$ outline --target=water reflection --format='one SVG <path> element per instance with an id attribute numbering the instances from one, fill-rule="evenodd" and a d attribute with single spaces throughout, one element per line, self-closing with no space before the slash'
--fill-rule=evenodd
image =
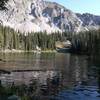
<path id="1" fill-rule="evenodd" d="M 72 95 L 74 99 L 67 99 L 69 100 L 83 100 L 83 99 L 75 99 L 74 97 L 76 94 L 80 96 L 76 98 L 82 97 L 82 94 L 84 94 L 84 97 L 88 95 L 93 94 L 95 93 L 95 97 L 96 96 L 100 95 L 96 92 L 100 91 L 98 89 L 98 85 L 100 88 L 100 71 L 93 62 L 91 64 L 91 60 L 88 56 L 84 55 L 74 55 L 70 54 L 52 53 L 48 53 L 36 54 L 30 53 L 26 54 L 22 53 L 23 54 L 7 54 L 5 55 L 1 54 L 0 59 L 4 59 L 0 61 L 0 80 L 1 80 L 0 84 L 1 84 L 6 87 L 7 85 L 15 90 L 14 93 L 19 96 L 22 96 L 21 92 L 25 93 L 22 95 L 29 95 L 33 98 L 34 95 L 42 98 L 38 100 L 44 100 L 43 97 L 50 96 L 51 99 L 53 97 L 50 95 L 58 95 L 56 96 L 60 98 L 55 98 L 58 100 L 65 100 L 69 97 L 67 96 Z M 18 87 L 18 86 L 22 89 L 21 91 Z M 90 99 L 93 100 L 99 100 L 97 99 Z M 16 87 L 17 86 L 18 90 L 15 89 Z M 64 99 L 63 98 L 64 96 L 66 98 Z M 89 99 L 85 99 L 84 100 L 88 100 Z"/>
<path id="2" fill-rule="evenodd" d="M 87 61 L 87 57 L 85 56 L 80 56 L 68 54 L 33 54 L 29 53 L 31 54 L 10 54 L 6 55 L 6 58 L 2 56 L 1 57 L 7 62 L 0 62 L 0 69 L 5 70 L 9 72 L 11 72 L 11 74 L 6 74 L 0 75 L 2 77 L 6 77 L 3 79 L 11 81 L 14 80 L 19 80 L 17 81 L 23 80 L 22 82 L 28 83 L 27 82 L 33 77 L 37 78 L 40 77 L 42 81 L 49 76 L 51 77 L 51 74 L 58 72 L 61 74 L 62 80 L 64 82 L 62 82 L 64 86 L 72 86 L 78 83 L 76 82 L 80 82 L 79 83 L 84 80 L 88 81 L 86 80 L 88 79 L 87 72 L 87 65 L 88 65 Z M 25 80 L 27 81 L 24 81 Z"/>
<path id="3" fill-rule="evenodd" d="M 61 73 L 57 71 L 20 71 L 18 72 L 11 72 L 10 74 L 6 74 L 4 73 L 0 75 L 0 79 L 2 84 L 4 85 L 8 85 L 6 84 L 11 85 L 13 83 L 16 85 L 22 85 L 23 84 L 28 85 L 32 82 L 30 81 L 34 79 L 38 80 L 39 85 L 40 84 L 47 85 L 47 79 L 53 79 L 55 77 L 59 77 L 60 79 L 61 74 L 60 76 Z"/>

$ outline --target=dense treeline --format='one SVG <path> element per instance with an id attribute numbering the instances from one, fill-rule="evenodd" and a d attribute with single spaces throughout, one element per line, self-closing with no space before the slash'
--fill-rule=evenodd
<path id="1" fill-rule="evenodd" d="M 8 27 L 4 27 L 0 26 L 0 49 L 3 50 L 8 49 L 13 50 L 11 49 L 30 50 L 35 50 L 37 45 L 39 47 L 43 50 L 47 50 L 50 49 L 48 50 L 52 49 L 51 50 L 55 49 L 55 41 L 61 40 L 61 34 L 59 33 L 53 34 L 49 34 L 49 35 L 45 32 L 41 33 L 43 32 L 35 33 L 27 33 L 26 35 L 19 32 L 16 32 L 12 29 Z"/>
<path id="2" fill-rule="evenodd" d="M 94 54 L 92 53 L 98 53 L 96 52 L 100 53 L 100 30 L 92 30 L 94 31 L 81 32 L 78 34 L 72 34 L 71 39 L 71 43 L 72 41 L 73 48 L 75 52 L 79 52 L 80 51 L 81 52 L 90 53 Z"/>
<path id="3" fill-rule="evenodd" d="M 94 53 L 96 51 L 100 52 L 100 30 L 94 31 L 92 31 L 77 33 L 78 34 L 74 33 L 70 33 L 66 32 L 62 33 L 57 32 L 57 33 L 48 34 L 45 32 L 32 33 L 22 34 L 20 32 L 16 32 L 12 29 L 8 27 L 4 27 L 0 26 L 0 48 L 1 50 L 8 49 L 13 50 L 11 49 L 30 50 L 35 50 L 37 45 L 39 47 L 43 50 L 53 50 L 55 49 L 55 45 L 56 41 L 63 41 L 70 40 L 72 44 L 72 48 L 74 52 L 81 52 Z"/>

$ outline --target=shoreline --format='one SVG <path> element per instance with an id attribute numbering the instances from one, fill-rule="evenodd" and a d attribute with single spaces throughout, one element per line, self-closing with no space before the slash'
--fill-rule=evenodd
<path id="1" fill-rule="evenodd" d="M 27 52 L 32 53 L 56 53 L 58 51 L 54 50 L 39 50 L 41 51 L 37 50 L 32 50 L 28 51 L 22 50 L 11 49 L 13 50 L 6 49 L 4 50 L 0 50 L 0 53 L 29 53 Z"/>

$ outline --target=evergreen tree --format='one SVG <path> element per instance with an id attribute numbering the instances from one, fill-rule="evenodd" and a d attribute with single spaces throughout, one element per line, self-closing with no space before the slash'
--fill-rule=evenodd
<path id="1" fill-rule="evenodd" d="M 9 1 L 7 0 L 0 0 L 0 10 L 4 10 L 8 8 L 5 7 L 5 3 Z"/>

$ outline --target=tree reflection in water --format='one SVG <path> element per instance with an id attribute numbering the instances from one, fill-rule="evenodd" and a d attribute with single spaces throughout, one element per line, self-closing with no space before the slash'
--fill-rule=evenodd
<path id="1" fill-rule="evenodd" d="M 21 72 L 20 70 L 18 73 L 18 70 L 10 72 L 10 73 L 4 71 L 0 71 L 1 72 L 0 77 L 1 80 L 0 85 L 0 100 L 7 100 L 7 98 L 11 98 L 10 99 L 15 97 L 17 98 L 21 98 L 21 100 L 55 100 L 53 99 L 60 100 L 78 100 L 77 98 L 85 98 L 84 100 L 99 100 L 92 97 L 93 96 L 97 98 L 98 95 L 97 91 L 100 92 L 100 67 L 99 69 L 100 62 L 99 54 L 98 56 L 94 54 L 93 56 L 67 54 L 59 54 L 51 55 L 51 53 L 48 59 L 48 54 L 43 57 L 45 58 L 42 58 L 44 54 L 42 54 L 42 57 L 39 53 L 37 56 L 36 54 L 35 61 L 32 57 L 34 56 L 30 55 L 32 56 L 23 57 L 24 59 L 19 60 L 18 56 L 14 56 L 17 57 L 17 60 L 9 60 L 6 64 L 6 62 L 0 62 L 0 66 L 2 69 L 2 66 L 8 66 L 8 64 L 10 64 L 9 66 L 13 64 L 13 67 L 16 66 L 16 69 L 21 68 L 27 68 L 24 70 Z M 34 67 L 39 69 L 41 70 L 35 70 L 34 72 L 34 69 L 30 70 L 31 71 L 25 70 L 28 68 L 34 68 Z M 31 67 L 26 67 L 28 66 L 33 66 Z M 83 99 L 79 99 L 79 100 L 83 100 Z M 9 67 L 4 67 L 7 68 Z M 99 86 L 99 91 L 98 89 Z"/>
<path id="2" fill-rule="evenodd" d="M 31 80 L 29 84 L 27 85 L 23 84 L 17 85 L 13 82 L 6 86 L 4 86 L 1 84 L 1 80 L 0 83 L 0 98 L 2 98 L 2 100 L 6 98 L 6 99 L 10 97 L 8 96 L 12 96 L 15 95 L 19 97 L 20 98 L 22 99 L 20 100 L 36 100 L 34 99 L 38 100 L 39 98 L 39 100 L 44 98 L 48 98 L 49 96 L 53 96 L 57 94 L 58 94 L 60 87 L 61 83 L 60 82 L 61 78 L 60 80 L 60 75 L 57 71 L 57 75 L 56 73 L 54 76 L 46 78 L 46 83 L 44 84 L 40 83 L 40 80 L 37 78 L 36 80 L 35 78 Z"/>

